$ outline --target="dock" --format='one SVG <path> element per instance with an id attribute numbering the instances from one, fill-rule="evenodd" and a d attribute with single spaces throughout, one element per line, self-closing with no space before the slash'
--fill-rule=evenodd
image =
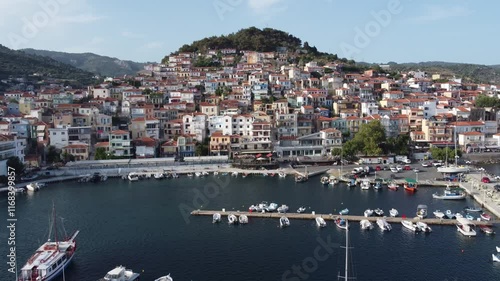
<path id="1" fill-rule="evenodd" d="M 231 214 L 240 215 L 245 215 L 254 218 L 259 218 L 278 219 L 283 216 L 285 216 L 289 219 L 306 220 L 313 220 L 317 217 L 322 217 L 323 219 L 332 221 L 338 218 L 342 218 L 350 221 L 354 221 L 358 222 L 362 220 L 368 220 L 375 223 L 379 217 L 374 216 L 368 217 L 352 215 L 317 214 L 313 213 L 271 213 L 251 212 L 229 211 L 198 210 L 196 210 L 191 212 L 191 216 L 212 216 L 216 213 L 218 213 L 222 216 L 227 216 Z M 424 222 L 430 225 L 454 225 L 458 222 L 453 219 L 447 219 L 429 218 L 421 219 L 417 217 L 415 218 L 389 217 L 385 217 L 386 221 L 390 223 L 400 223 L 404 220 L 409 220 L 415 222 L 419 221 Z M 473 221 L 471 222 L 478 226 L 491 226 L 500 223 L 500 221 Z"/>

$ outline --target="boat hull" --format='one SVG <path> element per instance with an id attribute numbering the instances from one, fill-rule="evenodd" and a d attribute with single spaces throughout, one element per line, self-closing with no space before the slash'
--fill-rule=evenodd
<path id="1" fill-rule="evenodd" d="M 62 274 L 63 270 L 65 270 L 70 264 L 76 252 L 74 252 L 63 264 L 59 266 L 59 268 L 52 272 L 51 273 L 51 274 L 46 276 L 39 280 L 48 281 L 53 280 L 61 274 Z M 21 277 L 20 276 L 19 281 L 31 281 L 31 279 L 24 279 Z"/>

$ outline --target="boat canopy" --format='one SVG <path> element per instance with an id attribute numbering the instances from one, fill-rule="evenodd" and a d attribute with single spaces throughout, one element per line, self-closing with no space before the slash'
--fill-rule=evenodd
<path id="1" fill-rule="evenodd" d="M 417 183 L 415 179 L 409 178 L 404 179 L 407 181 L 405 182 L 412 183 Z"/>
<path id="2" fill-rule="evenodd" d="M 428 208 L 427 205 L 421 205 L 423 204 L 419 205 L 418 204 L 417 209 L 427 209 Z"/>

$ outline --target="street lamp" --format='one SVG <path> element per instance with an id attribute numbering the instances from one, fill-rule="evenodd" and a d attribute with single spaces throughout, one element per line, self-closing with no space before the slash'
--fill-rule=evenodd
<path id="1" fill-rule="evenodd" d="M 416 176 L 416 182 L 418 185 L 418 172 L 415 172 Z"/>

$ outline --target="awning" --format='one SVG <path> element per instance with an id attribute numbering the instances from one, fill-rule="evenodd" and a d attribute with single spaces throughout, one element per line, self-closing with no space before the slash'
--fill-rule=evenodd
<path id="1" fill-rule="evenodd" d="M 274 156 L 272 155 L 274 154 L 270 153 L 266 155 L 268 158 Z"/>
<path id="2" fill-rule="evenodd" d="M 254 157 L 258 158 L 262 156 L 262 154 L 258 154 Z"/>

